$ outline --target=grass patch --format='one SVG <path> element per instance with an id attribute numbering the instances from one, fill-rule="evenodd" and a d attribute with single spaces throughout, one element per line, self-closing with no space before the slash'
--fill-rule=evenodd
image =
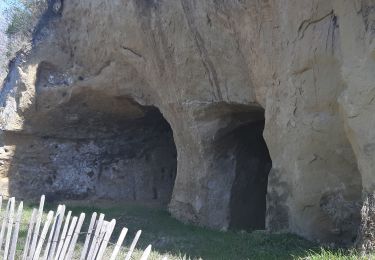
<path id="1" fill-rule="evenodd" d="M 320 250 L 309 250 L 306 257 L 301 259 L 316 260 L 346 260 L 371 260 L 375 259 L 375 255 L 361 256 L 355 251 L 353 250 L 346 250 L 340 249 L 330 250 L 323 248 L 318 249 Z"/>
<path id="2" fill-rule="evenodd" d="M 66 203 L 75 216 L 82 212 L 86 213 L 85 224 L 88 225 L 92 212 L 105 213 L 107 221 L 114 218 L 118 221 L 111 242 L 115 243 L 123 226 L 127 227 L 129 230 L 125 244 L 129 246 L 137 230 L 142 228 L 143 232 L 139 241 L 134 259 L 138 259 L 142 251 L 149 244 L 153 244 L 153 252 L 149 260 L 159 259 L 163 256 L 168 256 L 169 260 L 198 259 L 210 260 L 231 259 L 241 260 L 246 259 L 284 259 L 315 260 L 327 259 L 331 260 L 374 259 L 370 256 L 366 258 L 361 258 L 353 251 L 320 249 L 318 245 L 291 234 L 272 234 L 262 231 L 256 231 L 251 233 L 230 231 L 223 232 L 181 223 L 170 216 L 167 211 L 159 208 L 133 205 L 125 205 L 119 206 L 113 205 L 99 206 L 101 207 L 84 206 L 74 203 Z M 32 208 L 38 206 L 34 204 L 25 204 L 25 212 L 20 237 L 23 246 L 27 231 L 27 221 L 30 217 Z M 81 234 L 78 247 L 82 246 L 85 236 Z M 56 205 L 48 205 L 45 211 L 56 209 Z M 23 248 L 18 248 L 20 257 Z M 122 255 L 117 259 L 124 259 L 124 251 Z M 83 233 L 87 230 L 87 226 L 82 229 Z M 74 258 L 79 259 L 78 255 Z"/>

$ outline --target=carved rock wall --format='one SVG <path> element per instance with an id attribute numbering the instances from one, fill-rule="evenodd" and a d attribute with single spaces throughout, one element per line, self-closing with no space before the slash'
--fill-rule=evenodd
<path id="1" fill-rule="evenodd" d="M 71 146 L 77 145 L 74 137 L 100 133 L 99 127 L 90 128 L 89 117 L 96 122 L 135 122 L 139 119 L 147 124 L 147 107 L 156 107 L 171 127 L 177 154 L 177 172 L 169 207 L 173 215 L 183 220 L 223 229 L 238 225 L 233 205 L 247 204 L 260 209 L 257 213 L 266 217 L 267 229 L 290 231 L 311 239 L 349 243 L 354 241 L 360 221 L 361 197 L 373 192 L 374 182 L 374 110 L 374 31 L 375 2 L 371 0 L 318 0 L 245 1 L 229 0 L 191 1 L 133 0 L 121 1 L 65 0 L 58 12 L 51 10 L 48 19 L 35 35 L 33 51 L 15 61 L 1 92 L 3 141 L 6 148 L 8 135 L 51 136 L 65 136 Z M 158 161 L 169 161 L 167 169 L 173 169 L 173 148 L 161 153 L 156 151 L 160 143 L 170 143 L 169 138 L 157 138 L 133 146 L 137 153 L 149 145 Z M 34 153 L 35 167 L 41 172 L 42 153 L 17 149 L 23 165 L 29 165 L 24 155 Z M 20 180 L 11 176 L 27 176 L 33 171 L 27 167 L 13 172 L 4 166 L 2 170 L 15 183 Z M 154 169 L 153 163 L 142 159 L 136 164 L 146 166 L 136 170 L 141 180 L 150 175 L 148 169 Z M 256 127 L 264 130 L 265 147 L 250 142 L 241 150 L 241 144 L 255 136 L 258 143 L 264 142 Z M 254 191 L 254 196 L 260 196 L 267 204 L 258 207 L 248 199 L 250 195 L 246 191 Z M 251 188 L 255 180 L 268 183 L 267 192 Z M 5 164 L 19 164 L 15 155 L 3 155 Z M 69 181 L 88 175 L 79 166 Z M 122 141 L 112 140 L 117 148 L 128 144 L 125 132 Z M 272 168 L 268 176 L 266 159 L 269 155 L 272 160 Z M 252 222 L 238 228 L 258 228 L 262 226 Z M 57 140 L 43 140 L 43 150 Z M 242 137 L 244 126 L 255 126 L 246 131 L 250 137 Z M 247 190 L 237 183 L 243 175 Z M 101 150 L 106 139 L 100 139 L 96 144 Z M 57 148 L 61 156 L 72 152 Z M 119 148 L 125 159 L 129 152 Z M 124 171 L 132 167 L 131 163 L 123 166 Z M 80 127 L 76 127 L 76 120 L 83 120 Z M 126 181 L 117 184 L 127 187 Z M 244 201 L 240 201 L 242 189 Z M 100 151 L 96 157 L 103 158 Z M 113 120 L 112 115 L 122 120 Z"/>

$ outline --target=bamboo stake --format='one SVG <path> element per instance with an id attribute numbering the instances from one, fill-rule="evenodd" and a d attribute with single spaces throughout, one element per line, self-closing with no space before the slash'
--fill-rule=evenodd
<path id="1" fill-rule="evenodd" d="M 90 241 L 94 226 L 97 215 L 97 214 L 95 211 L 92 215 L 89 226 L 85 241 L 81 254 L 80 260 L 84 260 L 87 254 L 88 249 Z"/>
<path id="2" fill-rule="evenodd" d="M 74 251 L 75 246 L 77 242 L 80 231 L 82 227 L 83 222 L 85 218 L 85 213 L 81 213 L 79 218 L 78 223 L 75 230 L 70 244 L 67 252 L 66 257 L 65 259 L 69 260 L 72 259 L 72 258 Z"/>
<path id="3" fill-rule="evenodd" d="M 113 220 L 107 225 L 107 229 L 102 243 L 99 249 L 97 258 L 95 259 L 100 260 L 101 260 L 103 256 L 109 242 L 109 240 L 111 236 L 113 231 L 116 224 L 116 220 L 115 219 L 111 219 Z"/>
<path id="4" fill-rule="evenodd" d="M 3 214 L 3 218 L 0 234 L 0 250 L 1 252 L 3 241 L 3 239 L 6 227 L 6 224 L 8 220 L 9 213 L 11 200 L 8 200 L 6 210 L 4 216 Z"/>
<path id="5" fill-rule="evenodd" d="M 0 195 L 0 212 L 1 214 L 2 202 L 2 195 Z"/>
<path id="6" fill-rule="evenodd" d="M 117 242 L 111 256 L 110 260 L 115 260 L 118 254 L 125 237 L 128 231 L 128 229 L 124 227 L 121 232 Z"/>
<path id="7" fill-rule="evenodd" d="M 97 259 L 97 255 L 99 251 L 99 249 L 104 239 L 104 236 L 106 231 L 109 224 L 109 222 L 108 221 L 104 221 L 100 231 L 99 238 L 96 243 L 94 250 L 93 257 L 94 255 L 94 259 Z"/>
<path id="8" fill-rule="evenodd" d="M 125 260 L 130 260 L 132 254 L 138 241 L 140 236 L 142 232 L 140 229 L 136 234 L 134 239 L 131 245 L 127 255 L 126 256 Z"/>
<path id="9" fill-rule="evenodd" d="M 64 206 L 66 205 L 62 205 L 60 210 L 60 214 L 59 214 L 57 223 L 56 230 L 54 233 L 53 239 L 52 240 L 51 249 L 48 255 L 48 260 L 53 259 L 56 249 L 59 236 L 60 235 L 61 227 L 64 217 L 66 207 Z"/>
<path id="10" fill-rule="evenodd" d="M 39 234 L 41 224 L 42 220 L 44 204 L 45 200 L 45 196 L 43 195 L 42 194 L 40 201 L 37 220 L 36 225 L 34 231 L 32 242 L 31 244 L 29 256 L 26 258 L 30 260 L 32 259 L 35 252 Z"/>
<path id="11" fill-rule="evenodd" d="M 96 226 L 94 235 L 89 251 L 87 259 L 94 259 L 95 256 L 94 253 L 97 242 L 98 238 L 99 240 L 99 235 L 101 230 L 105 215 L 104 214 L 100 214 L 99 217 L 99 221 L 98 219 L 97 224 Z"/>
<path id="12" fill-rule="evenodd" d="M 11 244 L 9 260 L 14 260 L 15 258 L 15 256 L 17 244 L 19 234 L 20 224 L 22 216 L 23 208 L 23 202 L 21 201 L 18 207 L 16 219 L 14 233 L 12 238 L 12 242 Z"/>
<path id="13" fill-rule="evenodd" d="M 151 252 L 151 250 L 152 246 L 150 245 L 148 245 L 148 246 L 143 253 L 140 259 L 141 260 L 147 260 Z"/>
<path id="14" fill-rule="evenodd" d="M 10 200 L 10 208 L 8 220 L 8 227 L 7 232 L 5 245 L 4 250 L 4 255 L 3 259 L 6 260 L 8 259 L 9 250 L 11 238 L 13 226 L 13 222 L 15 207 L 15 199 L 13 196 Z"/>
<path id="15" fill-rule="evenodd" d="M 73 232 L 77 223 L 78 218 L 75 215 L 72 219 L 72 221 L 69 228 L 68 233 L 65 240 L 63 248 L 58 259 L 61 260 L 65 259 L 65 256 L 69 245 L 72 237 Z"/>
<path id="16" fill-rule="evenodd" d="M 63 245 L 65 241 L 66 235 L 68 228 L 71 216 L 72 211 L 69 211 L 67 215 L 67 217 L 65 221 L 63 229 L 58 246 L 58 248 L 54 259 L 57 260 L 59 260 L 59 256 L 63 247 Z"/>
<path id="17" fill-rule="evenodd" d="M 49 254 L 50 248 L 55 231 L 56 230 L 57 220 L 61 210 L 62 205 L 58 205 L 56 213 L 54 217 L 54 220 L 49 234 L 45 250 L 43 258 L 43 260 L 46 260 Z"/>
<path id="18" fill-rule="evenodd" d="M 52 221 L 54 214 L 54 212 L 50 210 L 47 216 L 47 219 L 42 230 L 42 232 L 37 244 L 37 246 L 33 257 L 31 258 L 34 260 L 39 260 L 39 257 L 48 232 L 49 227 Z"/>
<path id="19" fill-rule="evenodd" d="M 27 235 L 25 244 L 24 251 L 22 259 L 25 260 L 27 259 L 29 248 L 31 242 L 31 238 L 33 233 L 34 225 L 36 220 L 37 214 L 37 210 L 34 208 L 32 212 L 32 213 L 30 221 Z"/>
<path id="20" fill-rule="evenodd" d="M 57 222 L 57 218 L 59 214 L 61 209 L 61 205 L 58 205 L 55 216 L 53 218 L 52 226 L 50 231 L 49 234 L 45 250 L 44 251 L 43 260 L 46 260 L 48 256 L 50 247 L 52 242 L 52 238 L 54 234 Z"/>

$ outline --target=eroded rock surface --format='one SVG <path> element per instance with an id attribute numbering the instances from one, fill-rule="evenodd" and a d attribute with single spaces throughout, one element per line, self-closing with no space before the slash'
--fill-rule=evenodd
<path id="1" fill-rule="evenodd" d="M 374 188 L 375 106 L 375 42 L 375 0 L 337 0 L 227 1 L 95 0 L 65 0 L 55 12 L 53 0 L 49 12 L 36 30 L 33 50 L 16 59 L 1 92 L 2 113 L 2 174 L 9 177 L 9 192 L 39 195 L 42 191 L 57 192 L 62 196 L 92 196 L 122 199 L 159 199 L 168 204 L 172 214 L 182 220 L 222 229 L 231 227 L 249 230 L 266 226 L 271 231 L 291 231 L 310 239 L 350 244 L 355 240 L 361 218 L 362 194 L 371 194 Z"/>

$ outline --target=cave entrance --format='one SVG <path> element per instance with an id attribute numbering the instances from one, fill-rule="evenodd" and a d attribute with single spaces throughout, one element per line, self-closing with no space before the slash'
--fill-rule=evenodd
<path id="1" fill-rule="evenodd" d="M 165 206 L 170 202 L 175 180 L 177 167 L 177 154 L 171 127 L 158 108 L 151 106 L 143 106 L 128 97 L 111 97 L 102 92 L 86 91 L 74 95 L 65 103 L 55 108 L 45 100 L 38 107 L 39 114 L 37 120 L 28 122 L 33 132 L 26 135 L 10 132 L 5 135 L 6 145 L 17 146 L 9 171 L 10 175 L 10 193 L 19 197 L 38 197 L 43 193 L 51 200 L 75 199 L 112 200 L 122 202 L 130 201 L 140 203 L 154 203 Z M 45 93 L 41 91 L 39 98 Z"/>
<path id="2" fill-rule="evenodd" d="M 177 162 L 177 154 L 171 127 L 157 107 L 149 106 L 141 108 L 143 116 L 135 119 L 123 119 L 116 117 L 112 119 L 114 121 L 103 124 L 108 126 L 108 131 L 113 131 L 113 135 L 99 142 L 102 150 L 97 160 L 100 165 L 98 168 L 97 181 L 95 195 L 100 197 L 118 200 L 131 200 L 141 202 L 154 202 L 166 206 L 170 201 L 176 176 Z"/>
<path id="3" fill-rule="evenodd" d="M 231 191 L 230 210 L 230 228 L 237 229 L 252 230 L 265 228 L 266 196 L 267 192 L 268 176 L 272 164 L 268 149 L 262 134 L 264 127 L 264 119 L 258 121 L 247 123 L 235 129 L 232 133 L 232 138 L 236 145 L 235 152 L 237 158 L 236 169 L 236 174 Z"/>
<path id="4" fill-rule="evenodd" d="M 229 228 L 237 230 L 256 230 L 265 228 L 266 202 L 268 175 L 272 166 L 272 163 L 266 143 L 263 137 L 263 133 L 265 121 L 264 116 L 264 110 L 258 107 L 254 107 L 240 106 L 242 107 L 231 108 L 231 112 L 225 117 L 226 127 L 220 129 L 221 133 L 215 146 L 216 154 L 216 161 L 221 165 L 227 165 L 226 170 L 226 175 L 232 179 L 232 184 L 229 188 L 230 197 L 229 204 Z"/>

